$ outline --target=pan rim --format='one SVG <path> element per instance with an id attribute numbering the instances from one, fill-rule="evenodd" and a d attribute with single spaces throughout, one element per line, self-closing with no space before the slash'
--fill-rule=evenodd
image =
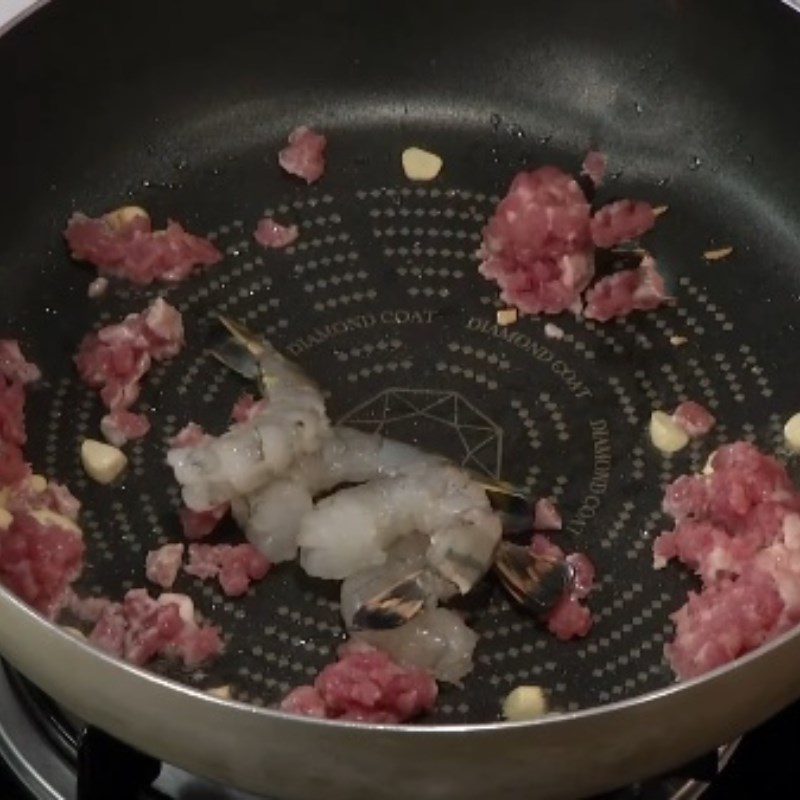
<path id="1" fill-rule="evenodd" d="M 216 697 L 203 690 L 117 658 L 76 637 L 57 624 L 46 619 L 0 584 L 0 603 L 9 603 L 32 624 L 45 626 L 51 634 L 61 638 L 85 653 L 152 685 L 187 696 L 193 700 L 237 709 L 259 717 L 318 725 L 335 731 L 342 729 L 373 733 L 379 731 L 385 735 L 434 736 L 440 739 L 447 736 L 484 734 L 499 731 L 539 730 L 545 728 L 567 727 L 572 724 L 591 721 L 598 716 L 627 711 L 664 701 L 678 693 L 723 680 L 736 669 L 768 657 L 771 652 L 800 637 L 800 626 L 785 632 L 771 641 L 735 660 L 696 677 L 684 681 L 676 680 L 667 686 L 607 704 L 593 706 L 573 711 L 548 713 L 534 720 L 515 722 L 500 719 L 491 722 L 424 725 L 375 723 L 308 717 L 234 700 Z"/>
<path id="2" fill-rule="evenodd" d="M 609 703 L 570 711 L 547 714 L 534 720 L 513 722 L 500 719 L 491 722 L 424 725 L 370 723 L 298 716 L 278 709 L 257 706 L 236 700 L 216 697 L 203 690 L 121 660 L 70 634 L 57 624 L 46 619 L 0 584 L 0 603 L 9 603 L 31 624 L 45 626 L 54 635 L 92 657 L 145 683 L 180 694 L 198 701 L 236 709 L 257 717 L 321 726 L 321 730 L 329 729 L 335 732 L 342 729 L 385 735 L 421 736 L 441 738 L 468 735 L 474 736 L 500 731 L 538 730 L 548 728 L 566 727 L 604 715 L 648 706 L 699 686 L 722 681 L 736 669 L 768 657 L 774 651 L 782 648 L 800 636 L 800 624 L 745 655 L 699 676 L 683 681 L 676 680 L 666 686 Z M 52 0 L 0 0 L 0 39 L 50 4 Z M 789 9 L 800 12 L 800 0 L 781 0 Z"/>

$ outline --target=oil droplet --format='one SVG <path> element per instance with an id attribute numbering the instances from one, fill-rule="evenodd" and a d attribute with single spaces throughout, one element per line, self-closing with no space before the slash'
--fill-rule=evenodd
<path id="1" fill-rule="evenodd" d="M 657 182 L 657 186 L 662 187 L 668 185 L 670 181 L 670 177 L 666 177 L 659 179 Z"/>
<path id="2" fill-rule="evenodd" d="M 695 171 L 699 169 L 702 165 L 702 161 L 699 156 L 694 155 L 691 159 L 689 166 L 690 171 Z"/>
<path id="3" fill-rule="evenodd" d="M 636 113 L 638 114 L 642 114 L 644 109 L 642 105 L 638 102 L 638 101 L 634 103 L 634 108 Z"/>

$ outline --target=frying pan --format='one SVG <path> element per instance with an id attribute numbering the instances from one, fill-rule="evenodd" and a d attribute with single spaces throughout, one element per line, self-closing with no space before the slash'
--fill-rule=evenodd
<path id="1" fill-rule="evenodd" d="M 434 449 L 559 500 L 567 518 L 563 546 L 587 551 L 599 569 L 594 628 L 587 640 L 559 644 L 488 585 L 469 611 L 481 637 L 474 670 L 461 689 L 445 689 L 434 715 L 417 726 L 377 727 L 293 718 L 268 708 L 291 686 L 310 681 L 341 639 L 334 585 L 305 578 L 291 565 L 278 568 L 248 596 L 234 602 L 187 578 L 178 584 L 229 637 L 225 656 L 203 672 L 159 674 L 122 665 L 62 633 L 5 593 L 0 598 L 0 650 L 7 659 L 69 710 L 147 753 L 237 787 L 287 798 L 480 798 L 514 792 L 540 798 L 577 797 L 656 774 L 740 734 L 800 695 L 800 637 L 792 634 L 702 679 L 675 685 L 661 651 L 692 580 L 676 567 L 653 572 L 650 553 L 664 483 L 699 466 L 716 444 L 745 436 L 775 450 L 782 421 L 797 408 L 795 305 L 800 287 L 800 148 L 800 21 L 788 7 L 762 0 L 457 2 L 185 2 L 64 0 L 45 6 L 0 39 L 0 155 L 4 198 L 0 224 L 2 333 L 16 335 L 47 376 L 29 400 L 30 456 L 38 468 L 68 483 L 84 501 L 88 562 L 80 589 L 115 596 L 143 582 L 144 553 L 178 537 L 176 488 L 163 461 L 166 438 L 192 418 L 219 432 L 243 383 L 205 356 L 204 340 L 211 311 L 222 311 L 261 331 L 327 388 L 332 416 Z M 678 305 L 606 325 L 559 318 L 567 337 L 550 342 L 538 320 L 523 319 L 506 339 L 493 328 L 496 294 L 477 274 L 474 255 L 482 224 L 518 169 L 551 162 L 574 172 L 588 146 L 602 147 L 613 164 L 605 198 L 636 196 L 670 207 L 650 239 Z M 129 448 L 130 468 L 123 484 L 110 489 L 89 484 L 76 458 L 81 439 L 98 431 L 98 399 L 77 381 L 70 359 L 85 331 L 143 307 L 158 292 L 183 310 L 188 349 L 149 375 L 141 405 L 152 408 L 153 432 Z M 100 303 L 86 298 L 91 271 L 68 260 L 59 233 L 74 208 L 96 214 L 131 201 L 217 238 L 225 263 L 181 285 L 140 289 L 118 283 Z M 710 437 L 669 460 L 654 454 L 643 434 L 652 406 L 672 407 L 684 396 L 705 402 L 722 422 Z M 329 135 L 329 169 L 311 189 L 279 173 L 275 155 L 291 127 L 311 123 Z M 524 725 L 499 723 L 499 700 L 521 682 L 543 685 L 558 713 Z M 265 209 L 301 226 L 297 247 L 273 255 L 256 250 L 250 232 Z M 413 143 L 443 154 L 446 168 L 437 183 L 413 187 L 401 175 L 398 153 Z M 705 248 L 734 244 L 734 258 L 711 266 L 700 258 Z M 220 701 L 201 690 L 230 683 L 236 701 Z M 605 478 L 596 454 L 611 450 L 611 467 Z M 680 350 L 668 344 L 673 334 L 690 339 Z"/>

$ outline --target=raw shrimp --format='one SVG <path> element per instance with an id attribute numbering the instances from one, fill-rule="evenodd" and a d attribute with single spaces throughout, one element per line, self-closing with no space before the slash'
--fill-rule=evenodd
<path id="1" fill-rule="evenodd" d="M 388 548 L 398 539 L 415 531 L 426 534 L 431 540 L 426 556 L 428 563 L 465 593 L 489 568 L 502 531 L 500 519 L 493 512 L 484 488 L 461 469 L 448 465 L 422 465 L 403 475 L 375 479 L 364 485 L 342 490 L 320 502 L 302 518 L 298 540 L 301 550 L 301 565 L 309 575 L 340 580 L 359 571 L 386 562 Z"/>
<path id="2" fill-rule="evenodd" d="M 192 447 L 172 448 L 166 458 L 181 485 L 184 502 L 192 510 L 203 511 L 252 491 L 278 476 L 283 476 L 299 456 L 317 451 L 329 427 L 323 399 L 317 386 L 295 365 L 286 359 L 270 344 L 262 342 L 257 356 L 263 392 L 268 401 L 264 410 L 247 422 L 234 425 L 227 433 Z"/>
<path id="3" fill-rule="evenodd" d="M 364 605 L 382 594 L 391 592 L 401 583 L 408 580 L 414 580 L 416 590 L 421 597 L 425 608 L 434 608 L 441 602 L 452 598 L 459 590 L 455 584 L 439 575 L 428 563 L 426 555 L 431 542 L 425 534 L 413 533 L 398 540 L 388 551 L 385 563 L 362 570 L 346 578 L 342 583 L 340 608 L 345 627 L 350 631 L 354 626 L 354 617 Z"/>
<path id="4" fill-rule="evenodd" d="M 404 625 L 395 629 L 358 632 L 353 638 L 365 641 L 390 655 L 394 661 L 405 666 L 413 666 L 430 671 L 438 680 L 459 685 L 462 680 L 473 668 L 472 656 L 479 636 L 466 625 L 458 614 L 443 607 L 425 610 Z"/>
<path id="5" fill-rule="evenodd" d="M 277 562 L 295 559 L 297 553 L 297 538 L 303 517 L 313 509 L 313 497 L 343 484 L 362 483 L 376 478 L 396 476 L 421 465 L 445 464 L 444 459 L 403 443 L 342 426 L 333 428 L 324 436 L 319 450 L 300 457 L 285 475 L 250 493 L 234 500 L 232 506 L 233 515 L 249 540 L 271 560 Z"/>

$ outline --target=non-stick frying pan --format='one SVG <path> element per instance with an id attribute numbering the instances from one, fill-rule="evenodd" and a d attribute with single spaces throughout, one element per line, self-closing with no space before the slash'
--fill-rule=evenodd
<path id="1" fill-rule="evenodd" d="M 303 577 L 293 565 L 274 570 L 252 595 L 234 602 L 185 577 L 179 584 L 228 635 L 227 653 L 203 673 L 165 677 L 121 665 L 46 624 L 10 596 L 0 597 L 0 650 L 14 665 L 78 715 L 151 754 L 236 786 L 289 798 L 479 798 L 513 792 L 539 798 L 577 797 L 664 770 L 742 732 L 800 694 L 800 637 L 791 635 L 701 680 L 676 685 L 661 655 L 673 612 L 693 583 L 678 567 L 653 572 L 650 552 L 664 483 L 699 466 L 718 443 L 743 437 L 775 449 L 783 420 L 797 409 L 795 316 L 800 285 L 800 106 L 800 20 L 788 8 L 765 0 L 541 0 L 537 2 L 228 2 L 111 3 L 61 0 L 42 9 L 0 39 L 0 158 L 3 202 L 0 217 L 0 321 L 42 367 L 46 381 L 30 398 L 31 457 L 40 469 L 70 484 L 84 502 L 88 561 L 81 589 L 117 596 L 143 581 L 144 554 L 159 543 L 178 539 L 177 490 L 163 461 L 166 439 L 191 418 L 220 431 L 243 382 L 204 355 L 209 314 L 221 310 L 265 334 L 327 388 L 332 416 L 429 447 L 558 499 L 569 522 L 562 542 L 590 553 L 599 570 L 594 629 L 585 641 L 559 644 L 489 585 L 470 610 L 481 637 L 474 670 L 461 689 L 445 689 L 433 718 L 409 728 L 345 725 L 288 717 L 267 708 L 291 686 L 309 681 L 341 641 L 335 586 Z M 574 171 L 590 145 L 606 151 L 613 166 L 605 197 L 637 196 L 670 207 L 650 239 L 678 305 L 604 326 L 563 318 L 564 340 L 547 340 L 539 320 L 524 319 L 502 336 L 494 327 L 494 288 L 478 276 L 474 255 L 483 222 L 517 170 L 549 162 Z M 86 330 L 141 308 L 158 292 L 182 309 L 189 330 L 187 351 L 149 376 L 143 398 L 155 430 L 129 449 L 131 465 L 123 485 L 104 489 L 87 481 L 76 457 L 81 438 L 96 433 L 101 410 L 95 396 L 78 382 L 70 359 Z M 225 263 L 181 285 L 141 289 L 119 284 L 100 302 L 85 297 L 92 271 L 69 261 L 59 233 L 74 208 L 96 214 L 131 201 L 217 237 Z M 649 412 L 687 397 L 705 402 L 722 421 L 712 436 L 669 460 L 656 455 L 644 437 Z M 310 122 L 329 135 L 329 169 L 312 189 L 279 173 L 275 154 L 291 127 Z M 559 713 L 528 725 L 497 722 L 501 698 L 522 682 L 543 685 Z M 275 254 L 258 251 L 250 232 L 266 209 L 302 228 L 297 247 Z M 399 153 L 414 143 L 444 156 L 443 176 L 430 185 L 411 186 L 400 172 Z M 735 256 L 712 266 L 701 260 L 704 249 L 732 244 Z M 199 690 L 230 683 L 239 702 L 222 702 Z M 668 343 L 672 334 L 689 338 L 679 350 Z"/>

